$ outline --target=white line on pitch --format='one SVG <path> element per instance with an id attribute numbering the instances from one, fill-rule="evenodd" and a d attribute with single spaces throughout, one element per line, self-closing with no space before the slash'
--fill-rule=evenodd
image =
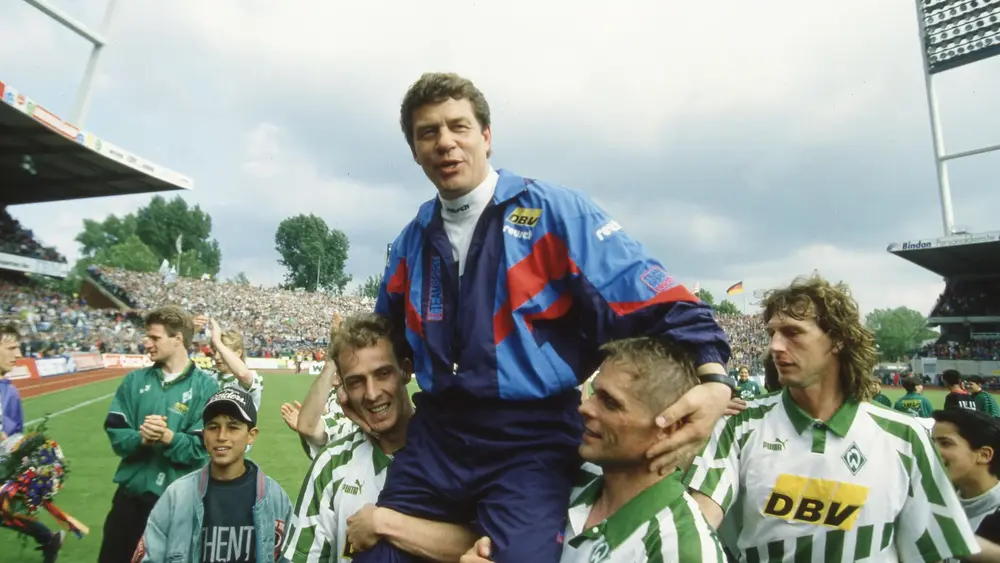
<path id="1" fill-rule="evenodd" d="M 48 418 L 52 418 L 75 411 L 76 410 L 103 400 L 113 397 L 115 393 L 110 393 L 98 397 L 50 414 L 49 413 Z M 44 417 L 25 422 L 23 426 L 28 427 L 42 422 L 46 419 Z"/>

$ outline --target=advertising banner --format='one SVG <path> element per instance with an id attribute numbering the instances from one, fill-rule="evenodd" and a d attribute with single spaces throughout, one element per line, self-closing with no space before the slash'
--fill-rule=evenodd
<path id="1" fill-rule="evenodd" d="M 147 356 L 142 355 L 103 354 L 104 367 L 109 368 L 115 368 L 136 369 L 153 365 L 153 363 Z"/>
<path id="2" fill-rule="evenodd" d="M 58 375 L 70 372 L 70 367 L 65 357 L 60 357 L 58 358 L 47 358 L 35 360 L 36 370 L 40 377 L 45 377 Z"/>
<path id="3" fill-rule="evenodd" d="M 279 360 L 275 358 L 247 358 L 246 364 L 249 369 L 258 370 L 275 370 L 280 369 L 284 366 L 279 366 Z"/>
<path id="4" fill-rule="evenodd" d="M 4 253 L 0 253 L 0 268 L 34 274 L 40 274 L 60 278 L 64 278 L 69 274 L 70 266 L 62 263 L 40 260 L 33 258 L 14 255 Z"/>
<path id="5" fill-rule="evenodd" d="M 15 365 L 13 370 L 7 374 L 7 378 L 14 380 L 18 379 L 37 378 L 39 377 L 35 364 L 35 360 L 30 358 L 19 358 L 15 361 Z"/>
<path id="6" fill-rule="evenodd" d="M 73 352 L 71 355 L 77 371 L 86 371 L 105 368 L 105 365 L 101 354 L 92 352 Z"/>

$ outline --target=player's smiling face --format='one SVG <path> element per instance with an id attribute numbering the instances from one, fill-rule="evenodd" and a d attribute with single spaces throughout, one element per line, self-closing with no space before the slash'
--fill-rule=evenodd
<path id="1" fill-rule="evenodd" d="M 489 128 L 483 128 L 477 119 L 472 105 L 469 100 L 451 98 L 441 103 L 424 105 L 413 112 L 413 151 L 415 160 L 423 169 L 426 175 L 437 188 L 443 199 L 454 199 L 469 193 L 485 180 L 489 167 L 488 157 L 491 145 L 491 132 Z"/>
<path id="2" fill-rule="evenodd" d="M 584 432 L 579 452 L 584 460 L 609 468 L 645 467 L 647 463 L 645 453 L 658 437 L 660 431 L 655 425 L 655 416 L 634 392 L 631 375 L 613 363 L 606 362 L 593 381 L 594 393 L 580 406 L 579 411 L 583 418 Z"/>
<path id="3" fill-rule="evenodd" d="M 342 350 L 338 363 L 343 373 L 342 379 L 351 407 L 362 416 L 373 432 L 380 434 L 391 432 L 403 421 L 401 415 L 409 403 L 406 385 L 408 378 L 405 371 L 396 363 L 391 346 L 385 338 L 378 340 L 375 345 L 355 350 L 349 348 Z"/>
<path id="4" fill-rule="evenodd" d="M 770 353 L 779 374 L 779 382 L 783 387 L 800 388 L 810 387 L 817 384 L 831 374 L 835 377 L 839 375 L 839 365 L 834 343 L 810 315 L 801 320 L 782 313 L 777 313 L 767 323 L 767 331 L 770 337 Z"/>
<path id="5" fill-rule="evenodd" d="M 742 381 L 747 381 L 749 378 L 749 372 L 747 368 L 742 366 L 739 370 L 739 379 Z"/>

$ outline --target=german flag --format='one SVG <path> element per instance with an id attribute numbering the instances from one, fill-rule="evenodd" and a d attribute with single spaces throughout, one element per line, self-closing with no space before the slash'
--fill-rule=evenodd
<path id="1" fill-rule="evenodd" d="M 743 293 L 744 289 L 743 288 L 743 282 L 741 281 L 733 285 L 727 289 L 727 295 L 734 295 Z"/>

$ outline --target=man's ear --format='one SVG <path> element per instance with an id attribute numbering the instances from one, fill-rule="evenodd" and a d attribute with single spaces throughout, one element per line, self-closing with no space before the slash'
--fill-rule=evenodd
<path id="1" fill-rule="evenodd" d="M 249 439 L 248 444 L 253 444 L 260 430 L 256 427 L 249 429 L 248 433 L 249 435 Z"/>
<path id="2" fill-rule="evenodd" d="M 404 381 L 408 384 L 413 373 L 413 366 L 412 362 L 409 358 L 405 358 L 399 362 L 400 368 L 404 375 Z"/>
<path id="3" fill-rule="evenodd" d="M 988 446 L 983 446 L 978 449 L 976 453 L 977 461 L 984 465 L 989 465 L 992 461 L 994 457 L 995 453 L 992 447 Z"/>

